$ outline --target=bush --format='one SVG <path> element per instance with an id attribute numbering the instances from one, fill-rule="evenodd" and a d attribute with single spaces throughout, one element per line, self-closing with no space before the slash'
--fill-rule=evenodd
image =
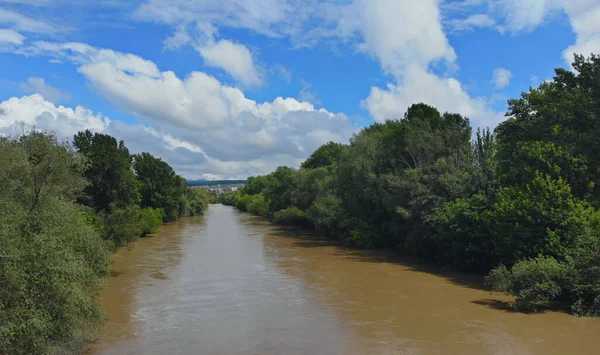
<path id="1" fill-rule="evenodd" d="M 139 222 L 141 230 L 141 236 L 156 233 L 158 228 L 163 222 L 163 218 L 162 213 L 160 209 L 145 208 L 140 210 L 139 211 Z"/>
<path id="2" fill-rule="evenodd" d="M 334 196 L 329 194 L 317 197 L 307 212 L 308 215 L 317 232 L 329 237 L 340 237 L 340 228 L 339 228 L 343 214 L 342 200 Z"/>
<path id="3" fill-rule="evenodd" d="M 223 205 L 234 206 L 236 203 L 238 197 L 238 193 L 236 192 L 222 192 L 224 193 L 220 194 L 216 200 L 216 202 L 222 203 Z"/>
<path id="4" fill-rule="evenodd" d="M 487 226 L 493 241 L 498 262 L 510 265 L 516 261 L 535 257 L 539 255 L 552 256 L 558 260 L 563 261 L 569 250 L 575 246 L 578 237 L 589 234 L 594 229 L 592 222 L 595 211 L 587 202 L 579 200 L 572 195 L 569 185 L 562 179 L 555 180 L 548 176 L 537 173 L 535 179 L 525 186 L 508 187 L 501 189 L 498 193 L 497 200 L 491 207 L 490 211 L 483 217 L 483 221 Z"/>
<path id="5" fill-rule="evenodd" d="M 235 207 L 241 210 L 242 211 L 247 212 L 248 210 L 247 206 L 249 202 L 252 197 L 252 195 L 242 194 L 239 196 L 238 196 L 235 202 Z"/>
<path id="6" fill-rule="evenodd" d="M 566 291 L 570 290 L 570 283 L 574 276 L 575 272 L 573 264 L 568 262 L 561 263 L 552 257 L 545 257 L 541 256 L 534 259 L 520 261 L 513 265 L 510 272 L 503 264 L 492 270 L 486 278 L 486 283 L 495 291 L 508 293 L 516 297 L 516 304 L 518 308 L 527 310 L 534 309 L 537 305 L 555 300 Z"/>
<path id="7" fill-rule="evenodd" d="M 261 192 L 260 194 L 254 195 L 249 198 L 247 204 L 247 212 L 256 215 L 260 216 L 267 217 L 269 210 L 269 205 L 262 194 Z"/>
<path id="8" fill-rule="evenodd" d="M 283 210 L 274 213 L 272 222 L 284 225 L 307 226 L 311 225 L 311 223 L 307 213 L 303 211 L 296 207 L 290 207 Z"/>
<path id="9" fill-rule="evenodd" d="M 182 215 L 186 216 L 190 216 L 203 215 L 207 207 L 208 207 L 209 199 L 208 193 L 204 189 L 200 188 L 187 188 L 185 195 L 185 207 Z"/>
<path id="10" fill-rule="evenodd" d="M 437 210 L 429 221 L 433 229 L 435 241 L 440 247 L 437 262 L 443 265 L 452 265 L 455 269 L 486 273 L 494 266 L 494 253 L 492 241 L 481 219 L 483 214 L 489 207 L 489 203 L 487 197 L 483 195 L 476 195 L 469 198 L 458 199 L 453 202 L 447 203 L 441 208 Z"/>
<path id="11" fill-rule="evenodd" d="M 382 233 L 374 227 L 363 221 L 358 220 L 347 220 L 344 224 L 348 225 L 349 233 L 345 239 L 345 243 L 353 247 L 364 249 L 371 249 L 380 248 L 383 242 Z"/>
<path id="12" fill-rule="evenodd" d="M 104 214 L 100 231 L 104 237 L 112 242 L 117 246 L 121 246 L 132 242 L 138 239 L 143 234 L 143 230 L 140 221 L 140 208 L 136 206 L 129 206 L 125 208 L 117 208 L 113 205 L 112 205 L 109 213 Z"/>

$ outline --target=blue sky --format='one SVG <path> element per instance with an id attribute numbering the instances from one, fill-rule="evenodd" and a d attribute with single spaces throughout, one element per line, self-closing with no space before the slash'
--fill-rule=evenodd
<path id="1" fill-rule="evenodd" d="M 17 134 L 24 125 L 50 130 L 66 140 L 80 129 L 90 129 L 123 139 L 132 152 L 148 151 L 166 160 L 186 178 L 241 178 L 271 171 L 280 165 L 296 166 L 320 145 L 330 141 L 348 142 L 353 133 L 372 123 L 400 117 L 411 103 L 426 102 L 444 111 L 457 112 L 469 117 L 474 127 L 494 127 L 505 118 L 506 100 L 552 77 L 554 67 L 568 67 L 573 53 L 600 53 L 600 0 L 420 0 L 142 0 L 137 1 L 25 0 L 0 0 L 0 134 Z"/>

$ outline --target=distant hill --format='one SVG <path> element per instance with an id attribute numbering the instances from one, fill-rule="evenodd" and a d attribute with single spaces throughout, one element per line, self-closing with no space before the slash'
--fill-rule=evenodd
<path id="1" fill-rule="evenodd" d="M 201 179 L 197 180 L 187 180 L 188 186 L 204 186 L 223 185 L 242 184 L 246 184 L 248 180 L 214 180 L 212 181 Z"/>

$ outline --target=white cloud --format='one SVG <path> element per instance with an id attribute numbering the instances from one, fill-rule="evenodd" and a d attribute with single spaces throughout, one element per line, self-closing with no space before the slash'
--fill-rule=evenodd
<path id="1" fill-rule="evenodd" d="M 237 89 L 231 89 L 230 96 L 237 96 L 244 109 L 240 114 L 239 119 L 220 129 L 211 131 L 187 129 L 169 126 L 156 126 L 152 128 L 138 124 L 128 124 L 118 120 L 113 120 L 80 106 L 73 109 L 53 104 L 37 94 L 20 98 L 14 97 L 0 103 L 0 134 L 19 134 L 22 123 L 40 130 L 54 131 L 60 137 L 69 139 L 78 131 L 87 129 L 112 135 L 119 139 L 123 139 L 132 153 L 148 152 L 162 158 L 174 167 L 177 172 L 188 178 L 199 178 L 212 175 L 227 178 L 245 178 L 251 175 L 268 173 L 281 165 L 298 166 L 314 149 L 330 140 L 346 142 L 354 130 L 344 116 L 332 114 L 322 110 L 315 110 L 308 104 L 300 103 L 292 99 L 279 98 L 274 101 L 261 104 L 243 98 Z"/>
<path id="2" fill-rule="evenodd" d="M 457 18 L 453 18 L 446 21 L 448 26 L 454 31 L 459 32 L 473 30 L 479 28 L 495 27 L 496 23 L 495 20 L 486 14 L 475 14 L 461 19 Z"/>
<path id="3" fill-rule="evenodd" d="M 386 89 L 373 87 L 368 98 L 363 101 L 363 105 L 378 122 L 382 122 L 388 119 L 398 119 L 402 118 L 408 107 L 415 103 L 422 102 L 436 107 L 441 111 L 456 112 L 470 118 L 473 124 L 480 127 L 493 127 L 503 120 L 503 115 L 489 108 L 488 100 L 481 98 L 471 98 L 459 81 L 453 78 L 440 78 L 434 74 L 417 67 L 408 70 L 403 80 L 399 85 L 389 84 Z"/>
<path id="4" fill-rule="evenodd" d="M 213 128 L 222 126 L 229 117 L 229 110 L 228 103 L 223 95 L 221 83 L 214 78 L 202 72 L 193 72 L 186 78 L 182 80 L 169 70 L 156 76 L 149 76 L 141 74 L 132 75 L 107 62 L 84 64 L 79 71 L 99 93 L 124 111 L 132 113 L 161 122 L 165 122 L 191 128 Z"/>
<path id="5" fill-rule="evenodd" d="M 64 93 L 60 90 L 46 83 L 45 78 L 33 77 L 29 77 L 27 82 L 20 83 L 20 89 L 27 93 L 36 93 L 41 95 L 45 98 L 49 100 L 54 102 L 63 100 L 63 99 L 67 100 L 70 98 L 70 94 Z"/>
<path id="6" fill-rule="evenodd" d="M 63 43 L 39 41 L 27 46 L 19 49 L 18 53 L 26 55 L 44 55 L 53 57 L 56 59 L 65 59 L 77 64 L 106 63 L 114 67 L 118 70 L 135 75 L 139 74 L 158 78 L 161 74 L 156 64 L 151 61 L 142 58 L 136 55 L 114 51 L 110 49 L 106 49 L 94 47 L 87 44 L 75 42 Z"/>
<path id="7" fill-rule="evenodd" d="M 262 78 L 251 51 L 245 45 L 224 39 L 216 40 L 216 28 L 209 24 L 198 24 L 193 28 L 194 32 L 191 35 L 185 25 L 181 24 L 177 26 L 175 33 L 163 41 L 167 49 L 176 49 L 185 45 L 190 45 L 204 58 L 204 63 L 208 66 L 220 68 L 226 72 L 237 82 L 247 86 L 253 86 L 262 84 Z"/>
<path id="8" fill-rule="evenodd" d="M 357 3 L 361 19 L 361 29 L 364 39 L 366 50 L 374 54 L 381 63 L 383 68 L 394 75 L 401 76 L 405 71 L 407 67 L 415 65 L 425 68 L 433 61 L 443 60 L 451 64 L 456 60 L 456 55 L 449 43 L 442 29 L 440 21 L 440 15 L 436 0 L 423 0 L 418 2 L 407 0 L 359 0 Z"/>
<path id="9" fill-rule="evenodd" d="M 362 17 L 362 30 L 364 34 L 365 48 L 378 58 L 383 68 L 394 76 L 396 83 L 388 83 L 386 88 L 372 87 L 370 94 L 362 103 L 376 121 L 381 122 L 387 119 L 400 119 L 410 105 L 421 102 L 437 107 L 441 111 L 456 112 L 470 118 L 475 126 L 494 126 L 502 120 L 502 115 L 489 108 L 488 100 L 481 98 L 472 98 L 457 79 L 436 74 L 430 68 L 432 64 L 443 61 L 450 73 L 456 69 L 456 55 L 443 32 L 439 10 L 436 1 L 397 1 L 379 0 L 375 2 L 364 2 L 360 12 Z"/>
<path id="10" fill-rule="evenodd" d="M 496 29 L 502 33 L 518 34 L 531 31 L 544 24 L 549 17 L 562 12 L 566 14 L 576 35 L 576 42 L 563 51 L 563 56 L 568 65 L 572 62 L 574 54 L 582 54 L 588 56 L 593 53 L 600 53 L 600 12 L 600 2 L 596 0 L 496 0 L 477 1 L 465 0 L 455 2 L 450 6 L 446 5 L 447 15 L 451 17 L 457 13 L 468 11 L 474 7 L 479 11 L 478 5 L 486 4 L 488 13 L 484 16 L 489 16 L 494 20 Z M 447 22 L 452 23 L 454 19 Z"/>
<path id="11" fill-rule="evenodd" d="M 87 129 L 102 131 L 110 124 L 110 120 L 100 114 L 95 114 L 91 111 L 79 105 L 74 109 L 61 106 L 56 106 L 52 103 L 45 100 L 40 94 L 35 94 L 21 98 L 13 97 L 0 103 L 0 131 L 7 133 L 19 133 L 18 128 L 21 123 L 35 127 L 41 130 L 52 130 L 62 137 L 69 137 L 80 130 Z"/>
<path id="12" fill-rule="evenodd" d="M 362 103 L 377 121 L 388 115 L 400 117 L 411 104 L 425 100 L 437 107 L 457 107 L 463 109 L 459 113 L 475 115 L 477 121 L 496 121 L 499 115 L 487 107 L 487 100 L 471 97 L 456 79 L 433 73 L 430 66 L 435 65 L 451 73 L 457 69 L 455 52 L 443 31 L 439 0 L 367 0 L 329 1 L 309 0 L 301 2 L 289 0 L 217 2 L 206 0 L 149 0 L 136 11 L 136 19 L 165 23 L 176 27 L 182 24 L 207 26 L 216 32 L 220 28 L 242 28 L 271 37 L 285 37 L 298 47 L 313 45 L 322 41 L 334 40 L 338 43 L 347 43 L 378 60 L 383 70 L 394 79 L 386 88 L 372 88 L 370 96 Z M 468 18 L 460 24 L 463 28 L 489 26 L 495 22 L 487 14 Z M 177 43 L 185 37 L 178 30 L 172 42 Z M 450 105 L 444 95 L 448 95 L 456 100 L 463 100 Z M 431 87 L 426 87 L 416 78 L 423 78 Z M 309 96 L 303 95 L 299 98 L 310 100 Z M 431 95 L 435 91 L 439 96 Z"/>
<path id="13" fill-rule="evenodd" d="M 79 65 L 78 70 L 97 92 L 125 112 L 136 114 L 143 123 L 153 119 L 152 128 L 129 124 L 114 119 L 107 126 L 96 128 L 126 141 L 134 152 L 147 151 L 165 158 L 179 172 L 190 178 L 211 174 L 227 177 L 243 177 L 259 173 L 268 173 L 279 165 L 296 166 L 319 146 L 329 141 L 347 142 L 356 129 L 345 115 L 332 113 L 324 109 L 316 109 L 311 103 L 280 97 L 272 101 L 259 103 L 246 97 L 240 89 L 224 85 L 214 78 L 202 72 L 191 72 L 184 79 L 169 71 L 161 72 L 154 63 L 137 56 L 77 43 L 36 42 L 20 49 L 18 53 L 30 55 L 43 55 L 61 59 Z M 58 107 L 38 94 L 20 98 L 12 98 L 2 103 L 5 114 L 0 120 L 2 127 L 13 126 L 20 121 L 61 132 L 68 136 L 88 125 L 84 120 L 74 121 L 72 111 L 89 112 L 84 117 L 102 117 L 80 108 L 70 111 L 62 106 Z"/>
<path id="14" fill-rule="evenodd" d="M 0 25 L 8 26 L 10 28 L 16 31 L 33 33 L 50 34 L 68 30 L 68 28 L 49 24 L 39 20 L 31 18 L 11 10 L 0 8 Z"/>
<path id="15" fill-rule="evenodd" d="M 511 71 L 504 68 L 497 68 L 493 70 L 493 77 L 491 82 L 496 86 L 496 88 L 502 89 L 508 86 L 512 77 L 512 73 Z"/>
<path id="16" fill-rule="evenodd" d="M 529 31 L 534 29 L 542 23 L 545 17 L 551 9 L 549 5 L 549 1 L 541 0 L 531 0 L 527 1 L 517 0 L 497 0 L 489 2 L 491 12 L 498 14 L 500 21 L 500 30 L 511 32 Z"/>
<path id="17" fill-rule="evenodd" d="M 269 36 L 280 36 L 300 32 L 298 24 L 308 17 L 314 8 L 309 4 L 294 4 L 292 0 L 247 0 L 243 1 L 237 0 L 231 1 L 195 0 L 148 0 L 136 10 L 134 17 L 143 20 L 165 23 L 176 26 L 182 23 L 188 24 L 192 23 L 211 24 L 235 28 L 245 28 Z"/>
<path id="18" fill-rule="evenodd" d="M 26 39 L 24 36 L 17 32 L 13 30 L 9 29 L 0 29 L 0 46 L 4 43 L 17 45 L 21 45 L 24 41 Z"/>
<path id="19" fill-rule="evenodd" d="M 564 3 L 564 8 L 570 19 L 573 29 L 577 35 L 576 43 L 569 47 L 563 52 L 563 56 L 566 62 L 570 64 L 573 60 L 575 54 L 581 54 L 588 56 L 593 53 L 598 55 L 600 51 L 600 2 L 593 0 L 562 0 Z"/>
<path id="20" fill-rule="evenodd" d="M 245 46 L 228 40 L 211 41 L 205 44 L 196 48 L 202 56 L 207 65 L 221 68 L 233 77 L 237 81 L 247 86 L 259 85 L 262 81 L 254 62 L 253 56 L 249 49 Z"/>
<path id="21" fill-rule="evenodd" d="M 298 95 L 298 99 L 301 101 L 309 102 L 317 105 L 321 105 L 322 103 L 317 94 L 313 91 L 312 90 L 312 85 L 309 83 L 301 79 L 301 82 L 302 86 L 300 91 Z"/>

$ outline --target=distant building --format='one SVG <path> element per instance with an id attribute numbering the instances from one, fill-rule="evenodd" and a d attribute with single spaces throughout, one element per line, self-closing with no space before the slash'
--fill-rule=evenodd
<path id="1" fill-rule="evenodd" d="M 234 192 L 238 191 L 238 189 L 246 185 L 244 184 L 219 184 L 215 185 L 212 185 L 194 186 L 191 188 L 202 188 L 208 191 L 217 195 L 219 195 L 223 193 L 224 192 Z"/>

